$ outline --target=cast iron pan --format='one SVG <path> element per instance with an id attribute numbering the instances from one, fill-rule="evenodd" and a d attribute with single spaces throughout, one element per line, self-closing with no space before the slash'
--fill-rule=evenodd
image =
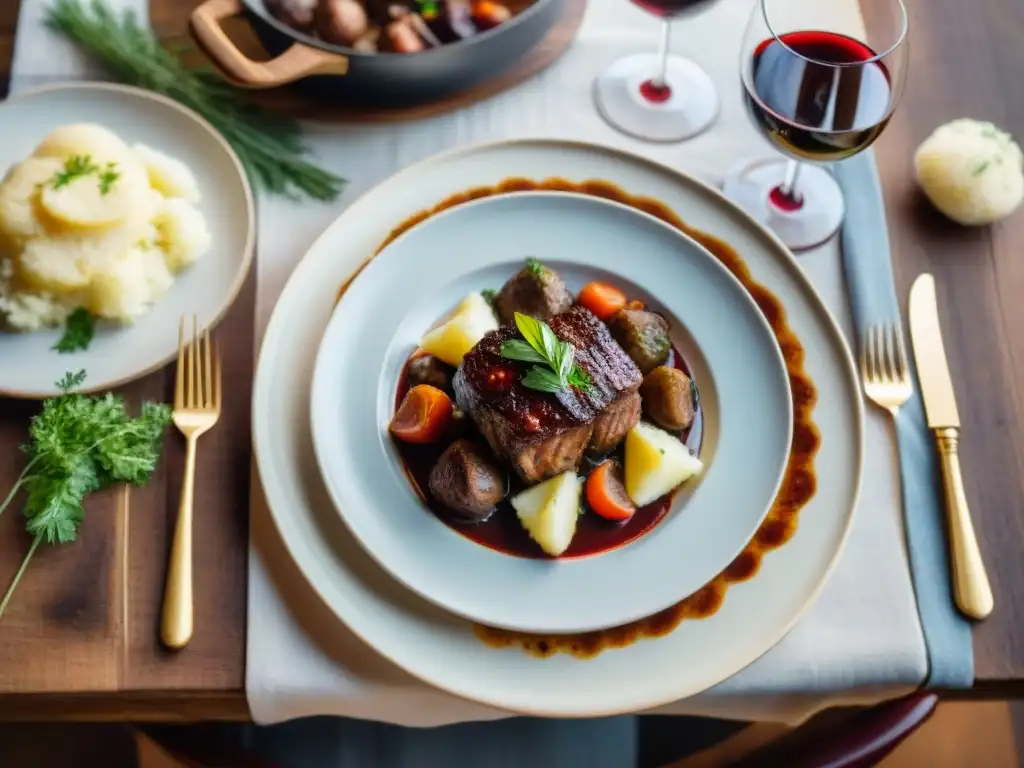
<path id="1" fill-rule="evenodd" d="M 563 13 L 564 0 L 537 0 L 500 26 L 465 40 L 414 54 L 383 53 L 369 54 L 330 44 L 290 28 L 272 16 L 260 0 L 207 0 L 190 15 L 193 34 L 212 60 L 237 84 L 258 90 L 300 81 L 301 87 L 312 90 L 319 96 L 359 106 L 398 107 L 427 103 L 467 89 L 497 75 L 516 63 L 541 41 Z M 273 59 L 261 62 L 251 59 L 237 48 L 220 26 L 221 20 L 244 13 Z"/>

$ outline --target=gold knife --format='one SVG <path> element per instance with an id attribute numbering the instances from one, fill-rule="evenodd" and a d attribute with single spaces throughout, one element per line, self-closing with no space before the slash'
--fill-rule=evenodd
<path id="1" fill-rule="evenodd" d="M 949 532 L 951 567 L 955 600 L 960 611 L 972 619 L 984 619 L 992 612 L 994 600 L 973 527 L 964 490 L 958 454 L 960 422 L 939 324 L 934 277 L 928 273 L 918 276 L 911 288 L 909 302 L 910 333 L 928 424 L 935 434 L 941 462 Z"/>

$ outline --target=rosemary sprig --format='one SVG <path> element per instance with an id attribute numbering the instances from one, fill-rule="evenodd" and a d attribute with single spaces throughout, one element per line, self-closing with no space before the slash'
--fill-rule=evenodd
<path id="1" fill-rule="evenodd" d="M 128 10 L 119 16 L 100 0 L 85 3 L 80 0 L 56 0 L 46 11 L 46 24 L 78 43 L 102 61 L 111 73 L 126 83 L 151 90 L 173 99 L 194 110 L 210 122 L 233 146 L 250 177 L 268 192 L 295 198 L 301 193 L 318 200 L 334 200 L 346 184 L 343 179 L 306 161 L 309 149 L 303 141 L 301 127 L 296 122 L 273 114 L 244 101 L 239 92 L 209 69 L 190 69 L 174 54 L 163 48 L 151 32 L 138 24 L 134 14 Z"/>

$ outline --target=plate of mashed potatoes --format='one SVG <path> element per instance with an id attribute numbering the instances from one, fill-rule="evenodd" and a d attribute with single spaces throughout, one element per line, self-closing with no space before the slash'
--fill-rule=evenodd
<path id="1" fill-rule="evenodd" d="M 41 397 L 52 395 L 66 371 L 87 370 L 86 389 L 107 389 L 160 368 L 176 356 L 180 316 L 194 313 L 202 327 L 212 326 L 222 317 L 240 290 L 251 263 L 254 237 L 254 207 L 251 189 L 238 158 L 221 136 L 203 119 L 174 102 L 142 90 L 107 84 L 65 84 L 32 91 L 0 104 L 0 396 Z"/>

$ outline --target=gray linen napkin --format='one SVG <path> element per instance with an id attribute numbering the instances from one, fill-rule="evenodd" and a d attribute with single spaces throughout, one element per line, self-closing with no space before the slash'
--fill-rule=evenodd
<path id="1" fill-rule="evenodd" d="M 941 494 L 941 479 L 932 436 L 928 428 L 914 370 L 915 393 L 900 411 L 895 424 L 899 455 L 908 550 L 918 606 L 929 659 L 928 687 L 970 687 L 973 682 L 973 654 L 970 624 L 955 609 L 952 595 Z M 834 174 L 844 194 L 847 212 L 842 232 L 842 259 L 858 341 L 868 324 L 900 319 L 900 305 L 895 289 L 881 186 L 872 152 L 866 152 L 834 166 Z"/>

